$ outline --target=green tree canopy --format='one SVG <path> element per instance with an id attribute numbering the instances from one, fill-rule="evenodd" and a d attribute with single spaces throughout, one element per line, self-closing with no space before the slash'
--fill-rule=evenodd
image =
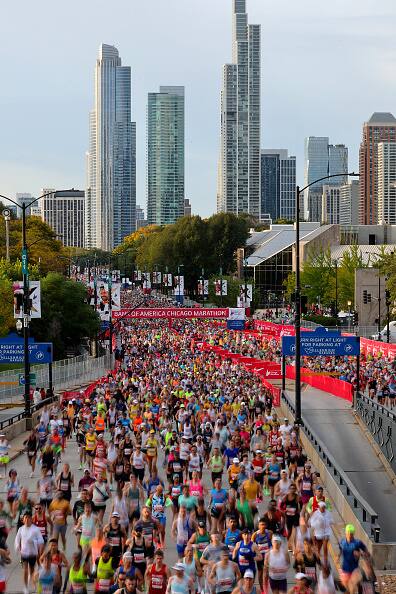
<path id="1" fill-rule="evenodd" d="M 77 347 L 85 337 L 91 338 L 98 332 L 100 323 L 98 316 L 86 302 L 86 288 L 81 284 L 66 279 L 60 274 L 50 273 L 41 280 L 42 308 L 42 318 L 31 320 L 31 332 L 37 341 L 53 342 L 54 348 L 54 355 L 56 359 L 64 358 L 68 349 Z"/>

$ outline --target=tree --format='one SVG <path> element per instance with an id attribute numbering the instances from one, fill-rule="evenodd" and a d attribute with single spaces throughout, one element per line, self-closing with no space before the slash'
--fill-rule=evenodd
<path id="1" fill-rule="evenodd" d="M 12 282 L 8 278 L 2 277 L 0 279 L 0 336 L 6 336 L 9 332 L 14 326 L 15 321 L 13 315 L 13 305 Z"/>
<path id="2" fill-rule="evenodd" d="M 78 347 L 84 338 L 92 338 L 99 331 L 100 321 L 96 313 L 86 302 L 86 289 L 82 284 L 65 279 L 61 274 L 51 273 L 41 280 L 42 308 L 42 318 L 31 320 L 31 334 L 35 337 L 36 341 L 53 342 L 54 350 L 54 358 L 59 359 L 65 357 L 68 349 Z"/>
<path id="3" fill-rule="evenodd" d="M 301 293 L 307 296 L 309 303 L 317 303 L 318 301 L 325 306 L 330 306 L 334 300 L 333 284 L 334 280 L 334 267 L 332 262 L 330 248 L 325 250 L 313 251 L 309 252 L 307 260 L 303 264 L 301 275 Z"/>

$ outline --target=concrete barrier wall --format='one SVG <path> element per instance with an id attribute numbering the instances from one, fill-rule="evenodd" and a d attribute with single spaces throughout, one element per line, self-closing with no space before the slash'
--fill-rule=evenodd
<path id="1" fill-rule="evenodd" d="M 396 543 L 374 543 L 370 537 L 371 529 L 371 525 L 355 514 L 352 498 L 347 496 L 345 489 L 337 483 L 331 472 L 309 439 L 302 429 L 301 434 L 301 440 L 306 454 L 320 474 L 322 480 L 321 481 L 325 486 L 328 494 L 338 512 L 346 524 L 351 523 L 355 525 L 356 529 L 356 536 L 364 542 L 372 555 L 374 560 L 375 568 L 383 570 L 387 569 L 396 570 Z M 282 403 L 281 408 L 283 416 L 288 418 L 291 423 L 295 422 L 288 408 Z"/>

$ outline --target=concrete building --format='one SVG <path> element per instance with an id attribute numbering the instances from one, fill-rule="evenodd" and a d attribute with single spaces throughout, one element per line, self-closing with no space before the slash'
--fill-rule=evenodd
<path id="1" fill-rule="evenodd" d="M 54 231 L 59 237 L 65 246 L 76 247 L 84 247 L 84 211 L 85 195 L 84 191 L 76 190 L 58 191 L 48 188 L 42 190 L 42 194 L 50 194 L 39 200 L 39 204 L 42 220 L 46 222 Z"/>
<path id="2" fill-rule="evenodd" d="M 340 186 L 340 197 L 339 220 L 340 225 L 358 225 L 359 219 L 359 209 L 360 191 L 359 180 L 353 179 L 346 184 Z"/>
<path id="3" fill-rule="evenodd" d="M 222 75 L 220 149 L 218 173 L 217 211 L 240 213 L 249 213 L 259 219 L 260 213 L 260 148 L 261 60 L 261 34 L 260 25 L 249 25 L 246 9 L 246 0 L 233 0 L 233 28 L 232 63 L 224 65 Z"/>
<path id="4" fill-rule="evenodd" d="M 371 117 L 363 126 L 363 131 L 359 154 L 360 188 L 359 222 L 364 225 L 375 224 L 378 222 L 378 204 L 377 200 L 378 194 L 378 144 L 382 142 L 396 142 L 396 118 L 390 113 L 375 112 Z"/>
<path id="5" fill-rule="evenodd" d="M 145 214 L 143 209 L 140 205 L 136 205 L 136 230 L 142 227 L 148 226 L 147 225 L 147 219 L 145 218 Z"/>
<path id="6" fill-rule="evenodd" d="M 340 215 L 340 206 L 341 186 L 333 185 L 323 185 L 322 192 L 322 205 L 321 222 L 325 224 L 338 224 Z"/>
<path id="7" fill-rule="evenodd" d="M 396 142 L 378 142 L 377 174 L 378 176 L 377 184 L 378 192 L 378 211 L 377 215 L 378 223 L 392 225 L 396 224 Z"/>
<path id="8" fill-rule="evenodd" d="M 85 212 L 85 244 L 87 248 L 97 247 L 104 250 L 111 250 L 122 242 L 124 237 L 131 234 L 135 230 L 136 186 L 136 124 L 131 121 L 131 67 L 122 65 L 117 48 L 111 45 L 101 44 L 95 70 L 95 104 L 89 120 L 90 127 L 89 148 L 86 160 L 87 174 L 87 182 Z"/>
<path id="9" fill-rule="evenodd" d="M 192 214 L 192 209 L 190 201 L 188 198 L 185 198 L 184 201 L 184 216 L 191 216 Z"/>
<path id="10" fill-rule="evenodd" d="M 184 216 L 185 168 L 185 94 L 183 86 L 161 86 L 159 93 L 148 93 L 147 129 L 147 215 L 148 223 L 161 225 L 173 223 Z"/>
<path id="11" fill-rule="evenodd" d="M 279 219 L 295 219 L 295 213 L 296 171 L 296 159 L 293 155 L 289 157 L 287 149 L 263 149 L 261 152 L 261 192 L 260 219 L 264 220 L 269 217 L 272 221 Z"/>
<path id="12" fill-rule="evenodd" d="M 322 216 L 322 204 L 323 186 L 330 183 L 333 185 L 342 185 L 347 182 L 348 164 L 348 149 L 343 144 L 331 145 L 328 137 L 320 137 L 310 136 L 305 139 L 305 147 L 304 156 L 305 160 L 304 175 L 304 187 L 319 179 L 330 175 L 345 174 L 327 181 L 325 180 L 315 183 L 308 189 L 304 192 L 304 218 L 308 221 L 320 221 Z"/>

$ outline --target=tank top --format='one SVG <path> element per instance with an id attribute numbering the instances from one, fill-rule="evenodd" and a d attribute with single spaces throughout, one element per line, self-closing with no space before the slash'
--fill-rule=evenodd
<path id="1" fill-rule="evenodd" d="M 116 555 L 120 554 L 121 549 L 122 545 L 122 533 L 121 528 L 111 528 L 111 526 L 107 533 L 107 538 L 108 544 L 112 546 L 112 550 Z"/>
<path id="2" fill-rule="evenodd" d="M 203 487 L 201 483 L 201 481 L 196 482 L 190 481 L 189 483 L 190 491 L 190 495 L 193 496 L 198 497 L 198 498 L 203 496 Z"/>
<path id="3" fill-rule="evenodd" d="M 144 542 L 144 540 L 142 544 L 137 544 L 134 538 L 133 543 L 133 544 L 131 548 L 131 552 L 134 564 L 139 565 L 146 565 L 146 548 Z"/>
<path id="4" fill-rule="evenodd" d="M 86 591 L 86 587 L 87 577 L 84 573 L 84 568 L 83 563 L 76 571 L 71 565 L 69 572 L 69 581 L 72 587 L 73 594 L 84 594 Z"/>
<path id="5" fill-rule="evenodd" d="M 236 544 L 240 539 L 241 538 L 241 534 L 240 530 L 233 531 L 232 532 L 230 528 L 228 528 L 225 537 L 224 542 L 226 546 L 227 546 L 230 552 L 231 555 L 233 551 Z"/>
<path id="6" fill-rule="evenodd" d="M 94 537 L 95 533 L 95 519 L 93 515 L 89 516 L 89 517 L 84 514 L 83 513 L 81 520 L 81 527 L 82 529 L 81 536 L 86 539 L 91 539 Z"/>
<path id="7" fill-rule="evenodd" d="M 231 564 L 232 563 L 227 563 L 226 567 L 223 567 L 219 564 L 217 565 L 216 570 L 216 593 L 225 592 L 231 592 L 235 585 L 236 580 L 235 577 L 235 573 Z"/>
<path id="8" fill-rule="evenodd" d="M 286 579 L 288 568 L 285 557 L 285 554 L 283 550 L 277 551 L 271 549 L 268 554 L 269 556 L 269 577 L 274 580 L 281 580 Z"/>
<path id="9" fill-rule="evenodd" d="M 253 545 L 252 541 L 247 544 L 241 541 L 237 554 L 237 563 L 242 573 L 247 569 L 251 569 L 251 570 L 255 571 L 255 563 L 254 559 L 256 554 L 252 549 Z"/>
<path id="10" fill-rule="evenodd" d="M 105 422 L 103 418 L 101 417 L 97 417 L 95 425 L 95 429 L 97 432 L 100 431 L 105 431 Z"/>
<path id="11" fill-rule="evenodd" d="M 315 557 L 310 558 L 309 559 L 305 553 L 303 553 L 304 569 L 304 573 L 312 580 L 316 583 L 317 579 L 317 575 L 316 568 L 317 561 Z"/>
<path id="12" fill-rule="evenodd" d="M 312 496 L 313 490 L 312 492 L 312 487 L 313 479 L 311 475 L 307 476 L 306 475 L 304 471 L 302 479 L 300 490 L 301 494 L 308 495 Z"/>
<path id="13" fill-rule="evenodd" d="M 165 594 L 166 588 L 166 566 L 164 563 L 159 570 L 157 570 L 155 564 L 153 564 L 150 571 L 150 577 L 149 594 Z"/>
<path id="14" fill-rule="evenodd" d="M 41 534 L 45 540 L 46 536 L 47 538 L 47 521 L 45 517 L 45 516 L 41 519 L 38 518 L 37 514 L 35 514 L 32 519 L 33 524 L 35 524 L 40 530 Z"/>
<path id="15" fill-rule="evenodd" d="M 60 476 L 59 485 L 61 491 L 66 494 L 71 494 L 71 475 L 70 471 L 69 474 L 65 477 L 62 472 Z"/>
<path id="16" fill-rule="evenodd" d="M 154 494 L 152 497 L 152 514 L 154 518 L 159 519 L 164 518 L 165 516 L 165 499 L 163 495 L 158 495 Z"/>
<path id="17" fill-rule="evenodd" d="M 37 590 L 38 594 L 52 594 L 56 575 L 56 572 L 51 568 L 48 572 L 45 568 L 40 568 L 38 574 L 38 585 Z"/>
<path id="18" fill-rule="evenodd" d="M 264 534 L 257 532 L 256 533 L 254 542 L 256 543 L 258 548 L 260 552 L 263 556 L 269 551 L 272 546 L 269 532 L 266 528 Z"/>
<path id="19" fill-rule="evenodd" d="M 105 592 L 107 593 L 109 589 L 113 582 L 114 571 L 112 567 L 112 558 L 110 557 L 106 563 L 100 556 L 97 568 L 97 575 L 96 588 L 95 588 L 97 592 Z"/>
<path id="20" fill-rule="evenodd" d="M 205 548 L 209 545 L 210 541 L 210 537 L 208 533 L 201 535 L 197 532 L 195 543 L 197 546 L 197 555 L 198 559 L 200 559 Z"/>
<path id="21" fill-rule="evenodd" d="M 171 589 L 171 594 L 188 594 L 189 592 L 189 582 L 188 578 L 185 574 L 180 580 L 175 575 L 171 582 L 170 591 Z"/>
<path id="22" fill-rule="evenodd" d="M 144 457 L 142 453 L 139 454 L 136 452 L 133 453 L 132 465 L 135 469 L 139 469 L 140 470 L 144 468 Z"/>

